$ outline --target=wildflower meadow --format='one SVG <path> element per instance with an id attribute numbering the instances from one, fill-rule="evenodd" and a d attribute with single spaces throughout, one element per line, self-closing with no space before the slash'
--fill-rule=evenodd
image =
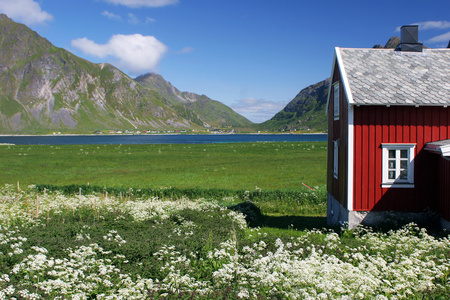
<path id="1" fill-rule="evenodd" d="M 42 190 L 30 185 L 25 191 L 14 185 L 6 185 L 0 189 L 0 299 L 430 299 L 447 299 L 450 294 L 450 241 L 447 234 L 433 235 L 411 223 L 398 230 L 379 232 L 363 227 L 352 230 L 342 229 L 289 230 L 281 235 L 259 227 L 249 227 L 245 216 L 241 211 L 228 208 L 222 203 L 229 203 L 231 199 L 162 199 L 156 196 L 125 197 L 111 193 L 69 194 L 56 191 Z"/>

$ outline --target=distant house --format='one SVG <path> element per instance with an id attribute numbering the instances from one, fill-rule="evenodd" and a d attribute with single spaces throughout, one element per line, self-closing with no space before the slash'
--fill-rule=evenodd
<path id="1" fill-rule="evenodd" d="M 373 225 L 391 218 L 409 220 L 425 220 L 430 210 L 439 216 L 444 227 L 450 229 L 450 49 L 424 49 L 418 41 L 418 26 L 403 26 L 401 30 L 401 43 L 397 49 L 366 49 L 336 48 L 332 70 L 327 106 L 328 118 L 328 166 L 327 179 L 328 201 L 328 224 L 337 224 L 347 222 L 350 228 L 363 224 Z"/>

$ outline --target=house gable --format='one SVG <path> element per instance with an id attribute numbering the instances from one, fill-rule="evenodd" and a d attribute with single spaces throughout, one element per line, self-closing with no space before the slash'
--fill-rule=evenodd
<path id="1" fill-rule="evenodd" d="M 342 73 L 340 69 L 339 62 L 336 55 L 333 61 L 333 66 L 329 90 L 327 107 L 328 111 L 328 164 L 333 166 L 332 170 L 329 168 L 327 174 L 327 183 L 329 194 L 335 201 L 339 202 L 339 206 L 346 210 L 348 209 L 352 210 L 352 201 L 347 200 L 352 198 L 351 191 L 348 187 L 349 181 L 349 175 L 352 176 L 348 166 L 352 164 L 349 154 L 349 145 L 351 145 L 349 130 L 349 123 L 352 117 L 349 111 L 350 107 L 347 98 L 347 93 L 345 85 L 342 79 Z M 339 208 L 335 209 L 328 209 L 338 214 Z M 338 113 L 335 112 L 335 108 L 339 109 Z M 340 103 L 335 105 L 336 100 Z"/>
<path id="2" fill-rule="evenodd" d="M 336 47 L 335 49 L 335 53 L 333 61 L 332 69 L 330 79 L 331 77 L 331 82 L 328 89 L 327 104 L 326 109 L 327 107 L 326 113 L 328 113 L 328 109 L 333 109 L 329 107 L 330 101 L 331 89 L 333 88 L 333 84 L 337 81 L 342 81 L 341 87 L 344 91 L 345 97 L 348 104 L 353 103 L 352 98 L 351 90 L 349 88 L 349 84 L 347 78 L 347 74 L 343 66 L 343 62 L 342 57 L 340 52 L 340 48 Z"/>

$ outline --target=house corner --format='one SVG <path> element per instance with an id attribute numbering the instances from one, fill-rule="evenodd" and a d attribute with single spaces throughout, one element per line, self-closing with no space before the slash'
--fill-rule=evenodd
<path id="1" fill-rule="evenodd" d="M 342 226 L 349 221 L 349 211 L 345 208 L 343 207 L 341 203 L 335 199 L 331 193 L 328 193 L 327 198 L 327 224 L 330 226 Z"/>

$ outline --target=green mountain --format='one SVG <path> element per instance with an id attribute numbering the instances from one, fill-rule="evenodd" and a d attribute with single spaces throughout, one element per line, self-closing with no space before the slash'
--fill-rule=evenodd
<path id="1" fill-rule="evenodd" d="M 226 114 L 232 110 L 219 102 L 207 99 L 190 102 L 177 101 L 163 90 L 149 88 L 132 79 L 118 69 L 108 64 L 95 64 L 78 57 L 63 49 L 55 46 L 24 25 L 14 22 L 2 13 L 0 19 L 0 133 L 6 134 L 33 133 L 46 133 L 54 131 L 75 132 L 89 132 L 94 130 L 179 129 L 199 129 L 220 124 L 240 125 L 250 121 L 234 113 Z M 209 113 L 220 112 L 216 115 L 205 116 Z M 224 122 L 209 122 L 216 119 Z"/>
<path id="2" fill-rule="evenodd" d="M 170 83 L 165 80 L 161 75 L 153 73 L 150 73 L 140 76 L 135 79 L 140 84 L 153 90 L 158 92 L 174 106 L 183 106 L 188 108 L 197 114 L 205 127 L 243 127 L 250 127 L 254 124 L 244 117 L 233 111 L 232 109 L 218 101 L 210 99 L 205 95 L 200 95 L 190 92 L 181 92 Z"/>
<path id="3" fill-rule="evenodd" d="M 327 79 L 303 89 L 282 110 L 269 120 L 257 125 L 259 130 L 279 131 L 302 130 L 308 130 L 323 131 L 327 130 L 327 117 L 325 112 L 326 108 L 327 96 L 330 79 Z"/>

